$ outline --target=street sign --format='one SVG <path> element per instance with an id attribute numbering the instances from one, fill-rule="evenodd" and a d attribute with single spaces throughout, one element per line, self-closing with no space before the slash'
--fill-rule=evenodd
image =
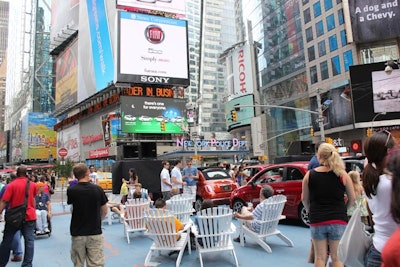
<path id="1" fill-rule="evenodd" d="M 66 157 L 68 154 L 68 149 L 63 147 L 58 150 L 58 155 L 62 158 Z"/>

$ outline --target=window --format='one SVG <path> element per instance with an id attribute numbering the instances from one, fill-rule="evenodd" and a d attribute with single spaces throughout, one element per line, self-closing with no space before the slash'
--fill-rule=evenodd
<path id="1" fill-rule="evenodd" d="M 342 3 L 342 0 L 338 0 L 336 1 L 337 3 L 338 4 Z"/>
<path id="2" fill-rule="evenodd" d="M 333 76 L 339 75 L 341 72 L 340 61 L 339 56 L 335 56 L 331 59 L 331 63 Z"/>
<path id="3" fill-rule="evenodd" d="M 309 42 L 313 40 L 313 31 L 312 27 L 310 27 L 306 29 L 306 41 Z"/>
<path id="4" fill-rule="evenodd" d="M 332 0 L 324 0 L 325 11 L 327 11 L 333 7 L 333 5 Z"/>
<path id="5" fill-rule="evenodd" d="M 345 70 L 346 72 L 349 71 L 349 66 L 352 66 L 353 64 L 353 59 L 352 52 L 353 51 L 349 50 L 343 53 L 343 54 Z"/>
<path id="6" fill-rule="evenodd" d="M 325 55 L 326 55 L 326 49 L 325 40 L 321 41 L 318 44 L 318 53 L 319 57 L 321 57 Z"/>
<path id="7" fill-rule="evenodd" d="M 311 19 L 310 8 L 306 8 L 308 9 L 304 10 L 304 14 L 303 12 L 304 18 L 304 22 L 305 24 L 311 21 Z"/>
<path id="8" fill-rule="evenodd" d="M 321 9 L 321 5 L 319 1 L 313 5 L 314 13 L 314 18 L 315 18 L 321 15 L 322 11 Z"/>
<path id="9" fill-rule="evenodd" d="M 316 66 L 312 66 L 311 68 L 310 66 L 310 76 L 311 84 L 314 84 L 318 82 L 318 79 L 317 70 Z"/>
<path id="10" fill-rule="evenodd" d="M 324 34 L 323 22 L 322 20 L 316 23 L 316 33 L 317 37 L 318 37 Z"/>
<path id="11" fill-rule="evenodd" d="M 308 48 L 308 57 L 309 61 L 311 61 L 315 60 L 315 51 L 314 46 L 312 46 Z"/>
<path id="12" fill-rule="evenodd" d="M 305 5 L 309 3 L 309 0 L 302 0 L 303 5 Z"/>
<path id="13" fill-rule="evenodd" d="M 327 31 L 329 31 L 335 28 L 335 22 L 334 15 L 333 14 L 329 15 L 326 19 L 327 29 Z"/>
<path id="14" fill-rule="evenodd" d="M 338 46 L 336 34 L 329 37 L 329 42 L 330 52 L 334 51 L 338 49 Z"/>
<path id="15" fill-rule="evenodd" d="M 338 21 L 339 25 L 340 25 L 344 24 L 344 20 L 343 9 L 339 9 L 341 10 L 338 10 Z"/>
<path id="16" fill-rule="evenodd" d="M 340 32 L 341 38 L 341 42 L 342 46 L 343 46 L 347 45 L 347 41 L 346 32 L 347 31 L 343 30 Z"/>
<path id="17" fill-rule="evenodd" d="M 264 184 L 274 182 L 282 181 L 283 177 L 283 167 L 279 167 L 281 168 L 276 168 L 268 170 L 263 171 L 263 173 L 260 173 L 258 178 L 255 182 L 254 184 Z"/>
<path id="18" fill-rule="evenodd" d="M 324 80 L 329 78 L 328 66 L 327 61 L 325 61 L 320 64 L 321 72 L 321 79 Z"/>

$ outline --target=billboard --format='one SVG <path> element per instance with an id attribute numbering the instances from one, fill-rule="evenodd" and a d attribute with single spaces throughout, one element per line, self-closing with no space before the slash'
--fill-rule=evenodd
<path id="1" fill-rule="evenodd" d="M 73 105 L 77 103 L 77 87 L 78 83 L 77 70 L 77 58 L 78 46 L 77 41 L 75 41 L 60 54 L 56 59 L 56 76 L 55 105 L 55 110 L 61 110 L 69 106 Z"/>
<path id="2" fill-rule="evenodd" d="M 374 110 L 374 99 L 372 77 L 372 72 L 376 71 L 380 71 L 384 70 L 386 66 L 384 61 L 379 63 L 365 64 L 360 65 L 350 66 L 350 73 L 351 89 L 353 101 L 354 113 L 354 119 L 356 123 L 363 122 L 370 122 L 373 118 L 378 112 Z M 400 112 L 388 111 L 386 111 L 391 113 L 388 113 L 384 116 L 380 116 L 376 118 L 376 121 L 381 120 L 392 120 L 400 118 Z M 393 82 L 393 85 L 395 85 L 394 80 L 391 78 L 393 74 L 398 75 L 397 71 L 393 71 L 391 75 L 386 75 L 387 82 Z M 385 108 L 379 110 L 385 111 Z M 376 83 L 379 79 L 381 78 L 377 78 Z M 393 76 L 395 79 L 396 81 L 396 76 Z"/>
<path id="3" fill-rule="evenodd" d="M 400 70 L 395 68 L 390 75 L 383 71 L 376 71 L 372 72 L 373 98 L 374 113 L 389 112 L 400 112 L 399 97 L 400 99 Z"/>
<path id="4" fill-rule="evenodd" d="M 51 20 L 50 43 L 50 48 L 56 48 L 66 40 L 66 38 L 78 29 L 79 21 L 79 4 L 80 0 L 51 0 Z"/>
<path id="5" fill-rule="evenodd" d="M 187 120 L 185 116 L 186 112 L 186 99 L 142 97 L 121 96 L 120 100 L 121 106 L 121 124 L 122 132 L 127 133 L 150 133 L 181 134 L 187 125 Z"/>
<path id="6" fill-rule="evenodd" d="M 229 96 L 228 98 L 231 99 L 242 96 L 248 94 L 252 94 L 254 89 L 253 86 L 254 83 L 252 78 L 253 76 L 253 66 L 251 56 L 250 46 L 246 43 L 245 45 L 238 47 L 230 52 L 226 59 L 227 81 L 228 92 Z"/>
<path id="7" fill-rule="evenodd" d="M 187 86 L 191 83 L 189 79 L 188 52 L 187 21 L 136 13 L 127 12 L 119 11 L 118 28 L 118 42 L 116 82 L 125 82 L 141 84 L 153 84 L 174 85 Z"/>
<path id="8" fill-rule="evenodd" d="M 23 134 L 24 138 L 27 138 L 27 159 L 48 159 L 51 157 L 55 157 L 57 150 L 57 133 L 53 129 L 56 122 L 56 118 L 44 113 L 34 112 L 28 114 L 25 118 L 27 118 L 27 131 L 23 130 Z"/>
<path id="9" fill-rule="evenodd" d="M 252 94 L 233 99 L 227 102 L 225 108 L 225 116 L 227 119 L 227 125 L 228 131 L 234 128 L 250 125 L 251 123 L 251 119 L 255 116 L 254 107 L 241 107 L 237 112 L 237 121 L 235 122 L 232 120 L 231 115 L 231 110 L 235 110 L 235 106 L 242 105 L 254 105 L 254 101 L 253 96 Z"/>
<path id="10" fill-rule="evenodd" d="M 0 132 L 0 164 L 6 163 L 7 161 L 7 136 L 9 132 L 8 131 L 6 132 Z"/>
<path id="11" fill-rule="evenodd" d="M 185 15 L 186 6 L 185 4 L 186 0 L 163 1 L 149 0 L 145 1 L 135 0 L 117 0 L 117 8 L 121 8 L 131 10 L 138 10 L 150 12 L 152 11 L 156 11 L 169 13 L 181 15 Z"/>
<path id="12" fill-rule="evenodd" d="M 67 158 L 68 158 L 72 161 L 76 162 L 80 161 L 80 131 L 79 124 L 77 124 L 58 132 L 57 141 L 57 145 L 58 149 L 63 147 L 68 149 L 68 153 Z"/>
<path id="13" fill-rule="evenodd" d="M 400 7 L 397 0 L 392 1 L 372 0 L 354 0 L 352 1 L 348 1 L 352 27 L 353 37 L 355 42 L 368 42 L 382 40 L 399 37 L 400 35 Z"/>

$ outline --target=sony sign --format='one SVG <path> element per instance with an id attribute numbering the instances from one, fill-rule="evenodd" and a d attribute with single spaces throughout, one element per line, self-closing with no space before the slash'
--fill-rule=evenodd
<path id="1" fill-rule="evenodd" d="M 169 84 L 169 82 L 170 78 L 163 77 L 151 76 L 141 76 L 140 81 L 143 83 L 160 84 Z"/>

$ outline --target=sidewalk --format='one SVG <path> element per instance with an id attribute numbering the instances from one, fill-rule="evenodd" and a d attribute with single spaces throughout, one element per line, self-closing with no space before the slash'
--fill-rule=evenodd
<path id="1" fill-rule="evenodd" d="M 273 250 L 271 254 L 266 252 L 252 240 L 248 239 L 244 247 L 241 247 L 239 243 L 234 244 L 237 257 L 239 262 L 239 266 L 261 266 L 298 267 L 307 267 L 312 266 L 307 261 L 310 244 L 310 238 L 309 229 L 297 225 L 291 222 L 284 222 L 278 226 L 280 230 L 293 241 L 295 247 L 288 247 L 279 239 L 275 237 L 268 238 L 268 242 Z M 33 266 L 38 267 L 58 266 L 69 267 L 73 265 L 70 259 L 70 237 L 69 230 L 70 218 L 69 207 L 60 203 L 53 203 L 52 208 L 55 215 L 52 220 L 52 232 L 50 237 L 43 236 L 35 240 L 35 253 Z M 143 266 L 144 261 L 152 242 L 149 238 L 139 233 L 131 234 L 131 243 L 128 244 L 124 235 L 124 229 L 123 224 L 117 223 L 110 225 L 103 223 L 103 232 L 105 239 L 105 246 L 106 266 L 124 266 L 139 267 Z M 232 256 L 227 252 L 218 253 L 206 255 L 204 261 L 205 266 L 234 266 L 234 261 Z M 195 249 L 190 256 L 186 250 L 180 266 L 201 266 Z M 175 266 L 176 255 L 171 256 L 161 256 L 157 261 L 163 263 L 158 266 Z M 20 266 L 20 263 L 15 263 L 11 262 L 6 266 Z M 5 222 L 1 222 L 0 229 L 2 230 Z M 237 224 L 236 219 L 233 223 Z"/>

